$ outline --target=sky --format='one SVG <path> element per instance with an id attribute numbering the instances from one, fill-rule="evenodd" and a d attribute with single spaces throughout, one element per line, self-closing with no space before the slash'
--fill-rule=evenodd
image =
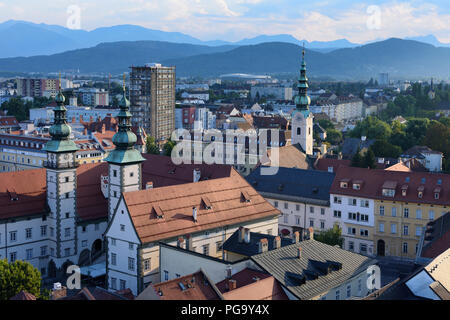
<path id="1" fill-rule="evenodd" d="M 235 41 L 263 34 L 290 34 L 300 40 L 317 41 L 327 41 L 345 38 L 352 42 L 359 43 L 393 37 L 409 37 L 433 34 L 442 42 L 450 43 L 450 0 L 407 1 L 395 0 L 373 0 L 367 1 L 339 0 L 173 0 L 0 0 L 0 23 L 11 19 L 66 26 L 91 30 L 96 28 L 122 24 L 132 24 L 159 30 L 181 32 L 203 40 L 217 40 Z M 71 9 L 80 8 L 79 20 L 76 12 Z"/>

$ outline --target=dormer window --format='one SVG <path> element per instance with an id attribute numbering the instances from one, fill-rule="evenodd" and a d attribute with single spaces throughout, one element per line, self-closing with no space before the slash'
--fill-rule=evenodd
<path id="1" fill-rule="evenodd" d="M 418 192 L 418 197 L 421 198 L 423 197 L 423 192 L 421 191 Z"/>
<path id="2" fill-rule="evenodd" d="M 360 190 L 361 186 L 360 184 L 354 183 L 353 185 L 353 189 L 356 190 Z"/>
<path id="3" fill-rule="evenodd" d="M 395 181 L 385 181 L 382 187 L 382 195 L 386 197 L 394 197 L 397 184 L 397 182 Z"/>
<path id="4" fill-rule="evenodd" d="M 434 196 L 435 199 L 439 199 L 439 194 L 440 193 L 436 192 L 435 191 Z"/>
<path id="5" fill-rule="evenodd" d="M 383 189 L 382 191 L 382 195 L 386 197 L 394 197 L 395 195 L 395 190 L 393 189 Z"/>
<path id="6" fill-rule="evenodd" d="M 402 196 L 406 196 L 406 192 L 407 190 L 406 189 L 402 189 Z"/>
<path id="7" fill-rule="evenodd" d="M 422 185 L 420 186 L 419 186 L 417 190 L 418 192 L 418 198 L 422 198 L 423 196 L 424 190 L 424 186 Z"/>

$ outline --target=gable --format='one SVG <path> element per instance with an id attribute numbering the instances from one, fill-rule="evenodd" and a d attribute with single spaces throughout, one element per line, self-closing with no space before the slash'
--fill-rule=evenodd
<path id="1" fill-rule="evenodd" d="M 129 211 L 124 200 L 123 196 L 121 196 L 115 212 L 111 220 L 105 233 L 106 237 L 109 237 L 129 242 L 136 243 L 140 243 L 140 241 L 129 213 Z M 124 226 L 124 231 L 121 230 L 121 226 Z"/>

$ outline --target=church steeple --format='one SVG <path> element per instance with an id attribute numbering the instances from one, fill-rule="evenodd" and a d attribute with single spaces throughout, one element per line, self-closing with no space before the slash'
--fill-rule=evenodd
<path id="1" fill-rule="evenodd" d="M 113 138 L 113 142 L 116 147 L 108 156 L 105 160 L 110 163 L 119 164 L 128 164 L 141 162 L 145 160 L 141 155 L 139 151 L 134 148 L 137 141 L 137 136 L 131 131 L 131 119 L 132 115 L 129 110 L 130 103 L 126 96 L 125 81 L 125 76 L 124 74 L 123 95 L 119 105 L 120 107 L 120 111 L 117 116 L 119 126 L 118 131 Z"/>
<path id="2" fill-rule="evenodd" d="M 309 106 L 311 101 L 309 96 L 307 95 L 308 85 L 308 79 L 306 73 L 305 50 L 304 46 L 303 45 L 302 57 L 302 61 L 300 71 L 300 75 L 298 81 L 297 87 L 298 91 L 298 95 L 295 98 L 296 109 L 299 110 L 309 110 Z"/>
<path id="3" fill-rule="evenodd" d="M 70 161 L 64 161 L 64 168 L 75 166 L 73 154 L 79 149 L 74 142 L 70 139 L 71 133 L 71 128 L 68 124 L 66 114 L 67 110 L 64 105 L 65 99 L 63 93 L 62 95 L 60 80 L 59 85 L 59 91 L 55 99 L 57 105 L 54 109 L 54 122 L 49 131 L 51 138 L 51 140 L 47 142 L 45 149 L 49 155 L 48 158 L 48 165 L 52 164 L 52 167 L 58 167 L 62 164 L 56 158 L 56 154 L 72 154 L 72 156 L 66 156 L 64 160 L 71 158 Z"/>

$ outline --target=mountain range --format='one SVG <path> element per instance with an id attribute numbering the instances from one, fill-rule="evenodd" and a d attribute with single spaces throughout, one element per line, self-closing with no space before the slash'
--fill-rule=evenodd
<path id="1" fill-rule="evenodd" d="M 120 25 L 100 28 L 90 31 L 69 29 L 58 25 L 38 24 L 25 21 L 10 20 L 0 24 L 0 37 L 2 41 L 2 48 L 0 52 L 0 58 L 15 57 L 27 57 L 39 55 L 48 55 L 77 49 L 90 48 L 102 43 L 126 41 L 139 41 L 146 40 L 212 46 L 222 46 L 226 45 L 237 46 L 255 45 L 270 42 L 282 42 L 300 45 L 304 43 L 308 48 L 325 53 L 341 48 L 353 48 L 362 44 L 353 43 L 345 39 L 340 39 L 332 41 L 313 41 L 299 40 L 289 34 L 269 35 L 262 35 L 251 38 L 246 38 L 236 42 L 229 42 L 221 40 L 204 41 L 180 32 L 168 32 L 150 29 L 134 25 Z M 415 40 L 437 46 L 450 46 L 440 42 L 432 35 L 410 38 L 410 40 Z"/>
<path id="2" fill-rule="evenodd" d="M 283 42 L 269 42 L 252 45 L 232 45 L 212 46 L 152 41 L 123 41 L 117 42 L 103 43 L 91 48 L 72 50 L 54 55 L 0 59 L 0 72 L 37 72 L 46 73 L 73 70 L 78 70 L 82 73 L 108 73 L 117 74 L 128 71 L 131 65 L 143 65 L 150 62 L 158 62 L 164 65 L 177 66 L 177 76 L 191 76 L 214 77 L 230 73 L 285 74 L 297 74 L 300 66 L 301 45 Z M 381 72 L 388 72 L 392 78 L 423 78 L 438 77 L 448 79 L 450 75 L 450 48 L 437 47 L 417 41 L 392 38 L 382 41 L 352 48 L 344 48 L 325 53 L 307 49 L 307 57 L 308 73 L 310 77 L 329 77 L 345 80 L 362 80 L 377 76 Z"/>

